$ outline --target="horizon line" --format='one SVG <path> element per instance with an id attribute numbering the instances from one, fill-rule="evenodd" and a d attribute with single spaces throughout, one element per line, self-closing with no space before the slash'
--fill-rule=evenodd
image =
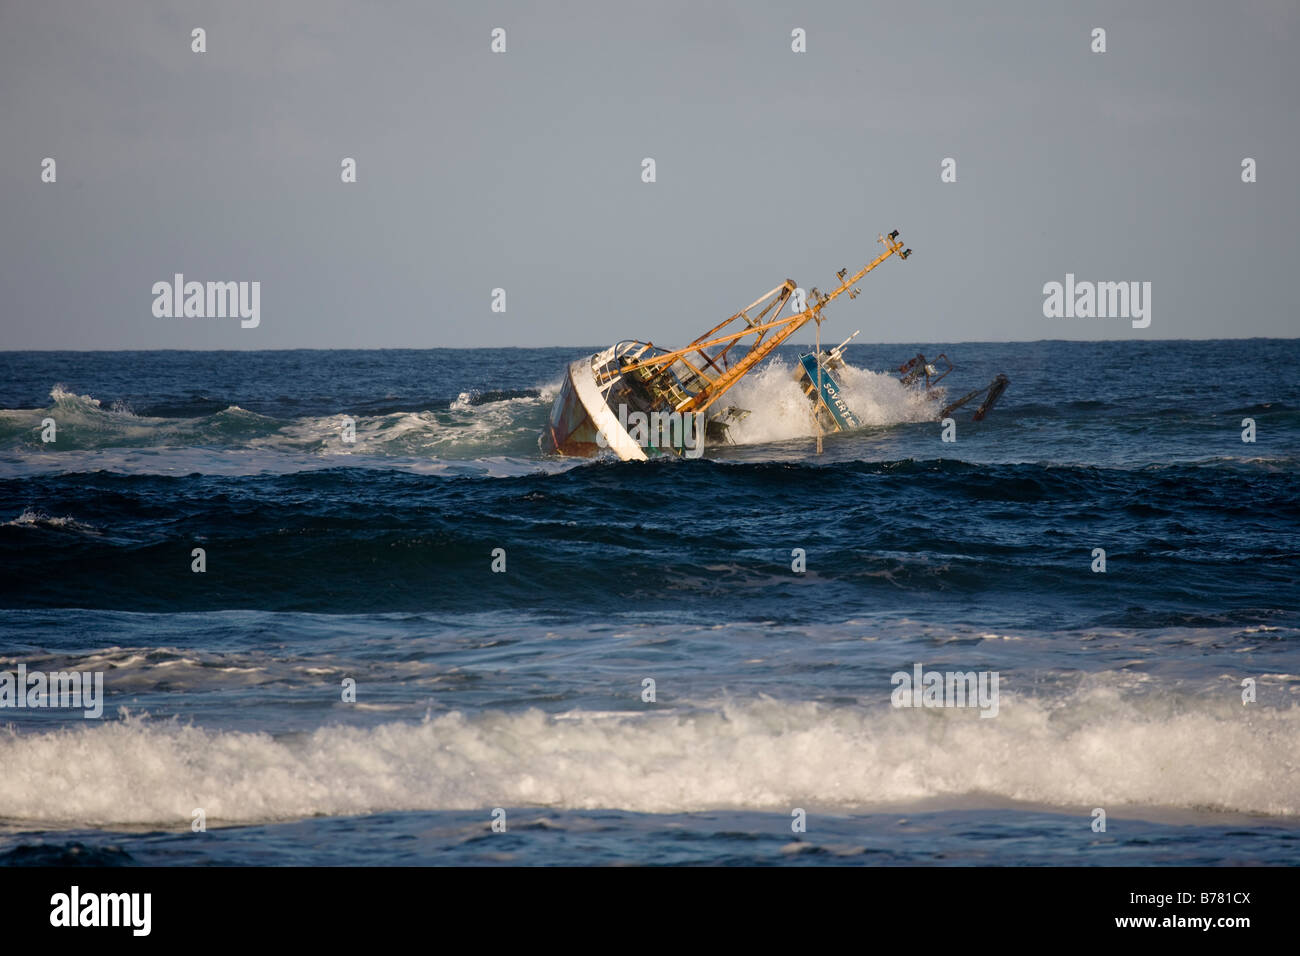
<path id="1" fill-rule="evenodd" d="M 559 344 L 530 346 L 496 345 L 470 346 L 338 346 L 326 347 L 304 346 L 286 346 L 259 348 L 230 347 L 218 348 L 176 347 L 128 348 L 93 347 L 89 348 L 20 348 L 0 349 L 0 354 L 126 352 L 277 352 L 306 351 L 321 352 L 344 351 L 463 351 L 504 350 L 517 351 L 552 349 L 604 349 L 607 345 L 577 345 Z M 1300 341 L 1300 336 L 1239 336 L 1235 337 L 1220 337 L 1076 339 L 1045 338 L 1041 339 L 953 340 L 911 340 L 868 342 L 855 342 L 853 346 L 926 345 L 971 345 L 1073 343 L 1082 344 L 1200 342 Z M 791 347 L 800 347 L 800 343 L 782 343 Z"/>

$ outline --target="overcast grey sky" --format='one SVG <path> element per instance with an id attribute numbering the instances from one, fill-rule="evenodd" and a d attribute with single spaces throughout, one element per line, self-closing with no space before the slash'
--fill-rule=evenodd
<path id="1" fill-rule="evenodd" d="M 886 264 L 864 282 L 864 297 L 831 307 L 827 338 L 863 329 L 862 342 L 1297 335 L 1300 4 L 1293 0 L 1214 2 L 787 2 L 639 3 L 85 2 L 0 0 L 0 349 L 514 346 L 599 344 L 630 336 L 680 344 L 785 279 L 829 289 L 839 267 L 857 268 L 877 253 L 876 233 L 898 228 L 916 255 Z M 179 271 L 189 280 L 259 280 L 262 324 L 245 330 L 236 319 L 155 318 L 151 288 Z M 1044 282 L 1078 280 L 1152 282 L 1151 326 L 1139 331 L 1122 319 L 1045 319 Z M 342 157 L 357 159 L 358 183 L 340 182 Z M 492 28 L 506 29 L 507 53 L 490 52 Z M 1241 182 L 1242 158 L 1258 161 L 1258 182 Z M 192 28 L 206 29 L 207 53 L 191 53 Z M 939 181 L 943 158 L 956 159 L 957 182 Z M 41 182 L 42 158 L 57 160 L 57 182 Z M 506 289 L 506 313 L 489 310 L 494 287 Z M 791 52 L 792 29 L 806 30 L 807 53 Z M 1106 29 L 1106 53 L 1091 52 L 1093 27 Z M 642 183 L 642 158 L 655 159 L 657 182 Z"/>

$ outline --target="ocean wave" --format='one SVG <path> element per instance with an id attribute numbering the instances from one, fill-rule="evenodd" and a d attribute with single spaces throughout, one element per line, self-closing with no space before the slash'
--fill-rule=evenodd
<path id="1" fill-rule="evenodd" d="M 231 452 L 273 452 L 292 457 L 359 458 L 409 458 L 465 460 L 539 455 L 536 440 L 544 422 L 554 390 L 550 387 L 462 392 L 458 398 L 435 401 L 428 408 L 413 410 L 393 407 L 392 400 L 365 403 L 355 412 L 278 419 L 231 403 L 213 411 L 209 398 L 198 399 L 202 414 L 155 417 L 135 413 L 122 401 L 105 408 L 99 399 L 56 385 L 50 392 L 51 404 L 43 409 L 0 409 L 0 450 L 17 455 L 20 461 L 38 455 L 45 466 L 74 460 L 77 452 L 184 451 L 201 448 L 218 458 Z M 47 418 L 55 420 L 55 441 L 47 443 L 42 439 Z M 173 403 L 165 411 L 181 411 Z"/>
<path id="2" fill-rule="evenodd" d="M 338 401 L 315 393 L 277 395 L 254 389 L 243 405 L 202 392 L 107 401 L 60 384 L 52 387 L 48 407 L 0 410 L 0 474 L 25 475 L 103 470 L 135 474 L 285 474 L 333 466 L 379 467 L 433 474 L 515 475 L 530 471 L 563 471 L 588 461 L 542 457 L 537 444 L 560 383 L 552 381 L 532 387 L 470 387 L 449 395 L 388 389 L 349 402 L 350 407 L 323 414 Z M 824 457 L 813 456 L 813 414 L 796 381 L 792 356 L 778 355 L 742 379 L 719 403 L 750 412 L 729 429 L 730 443 L 711 443 L 705 457 L 722 461 L 822 463 L 925 460 L 940 452 L 962 461 L 1028 462 L 1056 466 L 1095 464 L 1113 469 L 1191 465 L 1228 471 L 1295 471 L 1298 459 L 1287 440 L 1296 416 L 1284 403 L 1239 406 L 1239 412 L 1258 416 L 1259 444 L 1242 444 L 1238 412 L 1199 414 L 1157 402 L 1141 408 L 1090 399 L 1020 403 L 1017 389 L 981 424 L 960 412 L 957 443 L 941 443 L 936 420 L 946 394 L 940 387 L 933 398 L 902 385 L 894 374 L 848 365 L 840 373 L 842 392 L 865 427 L 827 436 Z M 42 441 L 47 418 L 56 421 L 57 441 Z M 523 470 L 491 464 L 503 461 L 535 463 Z M 983 382 L 967 380 L 957 392 Z"/>
<path id="3" fill-rule="evenodd" d="M 13 566 L 4 589 L 10 607 L 84 606 L 143 610 L 244 608 L 303 610 L 318 607 L 324 592 L 339 611 L 454 609 L 481 592 L 512 606 L 589 609 L 593 614 L 673 598 L 674 606 L 726 602 L 796 612 L 805 579 L 817 578 L 822 602 L 901 609 L 937 599 L 990 598 L 1029 611 L 1024 594 L 1052 594 L 1058 611 L 1118 626 L 1284 624 L 1295 611 L 1296 527 L 1300 526 L 1300 478 L 1266 469 L 1235 473 L 1227 495 L 1221 469 L 1182 465 L 1133 470 L 907 459 L 877 462 L 557 462 L 549 475 L 525 460 L 501 462 L 502 477 L 483 481 L 481 464 L 431 475 L 376 468 L 338 468 L 248 478 L 90 474 L 0 481 L 13 510 L 0 513 L 0 559 Z M 100 537 L 31 533 L 37 514 L 50 514 L 105 533 Z M 189 551 L 203 546 L 220 574 L 193 575 Z M 509 550 L 509 573 L 490 574 L 490 554 L 498 546 Z M 791 554 L 797 546 L 807 551 L 807 578 L 791 572 Z M 1095 548 L 1105 548 L 1110 568 L 1105 576 L 1089 570 Z M 592 588 L 592 553 L 614 572 Z"/>
<path id="4" fill-rule="evenodd" d="M 854 809 L 940 797 L 971 796 L 1072 808 L 1149 806 L 1292 816 L 1300 812 L 1300 708 L 1274 709 L 1164 697 L 1126 698 L 1111 688 L 1093 687 L 1059 701 L 1004 696 L 998 717 L 982 720 L 976 711 L 871 709 L 771 700 L 720 703 L 662 712 L 546 715 L 542 712 L 447 714 L 415 723 L 391 723 L 365 728 L 329 725 L 309 733 L 279 735 L 219 730 L 136 717 L 72 729 L 0 736 L 0 819 L 51 826 L 188 823 L 197 807 L 214 823 L 240 823 L 388 811 L 507 807 L 614 808 L 651 814 L 723 809 L 788 810 L 794 807 Z"/>
<path id="5" fill-rule="evenodd" d="M 40 529 L 96 535 L 102 532 L 92 525 L 77 520 L 70 516 L 52 517 L 37 509 L 26 508 L 16 517 L 8 521 L 0 522 L 0 527 L 10 527 L 22 529 Z"/>

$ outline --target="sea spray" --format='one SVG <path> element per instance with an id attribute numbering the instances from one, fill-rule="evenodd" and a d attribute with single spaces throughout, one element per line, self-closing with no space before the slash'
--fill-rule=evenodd
<path id="1" fill-rule="evenodd" d="M 748 445 L 782 441 L 813 436 L 815 428 L 811 402 L 804 394 L 795 376 L 795 366 L 778 357 L 740 381 L 718 404 L 724 406 L 733 405 L 748 410 L 750 415 L 730 427 L 729 435 L 736 444 Z M 834 372 L 845 400 L 864 426 L 884 426 L 935 420 L 940 404 L 905 386 L 890 374 L 844 366 Z"/>

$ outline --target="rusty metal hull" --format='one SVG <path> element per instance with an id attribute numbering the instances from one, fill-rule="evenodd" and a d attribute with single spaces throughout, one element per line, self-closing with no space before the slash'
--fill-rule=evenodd
<path id="1" fill-rule="evenodd" d="M 605 395 L 596 383 L 594 369 L 604 365 L 612 355 L 612 349 L 607 353 L 597 353 L 574 362 L 567 368 L 561 388 L 552 407 L 549 419 L 539 439 L 539 446 L 543 453 L 572 457 L 594 457 L 605 451 L 611 451 L 624 460 L 646 460 L 647 456 L 609 407 Z M 602 431 L 605 438 L 603 448 L 599 438 Z"/>

